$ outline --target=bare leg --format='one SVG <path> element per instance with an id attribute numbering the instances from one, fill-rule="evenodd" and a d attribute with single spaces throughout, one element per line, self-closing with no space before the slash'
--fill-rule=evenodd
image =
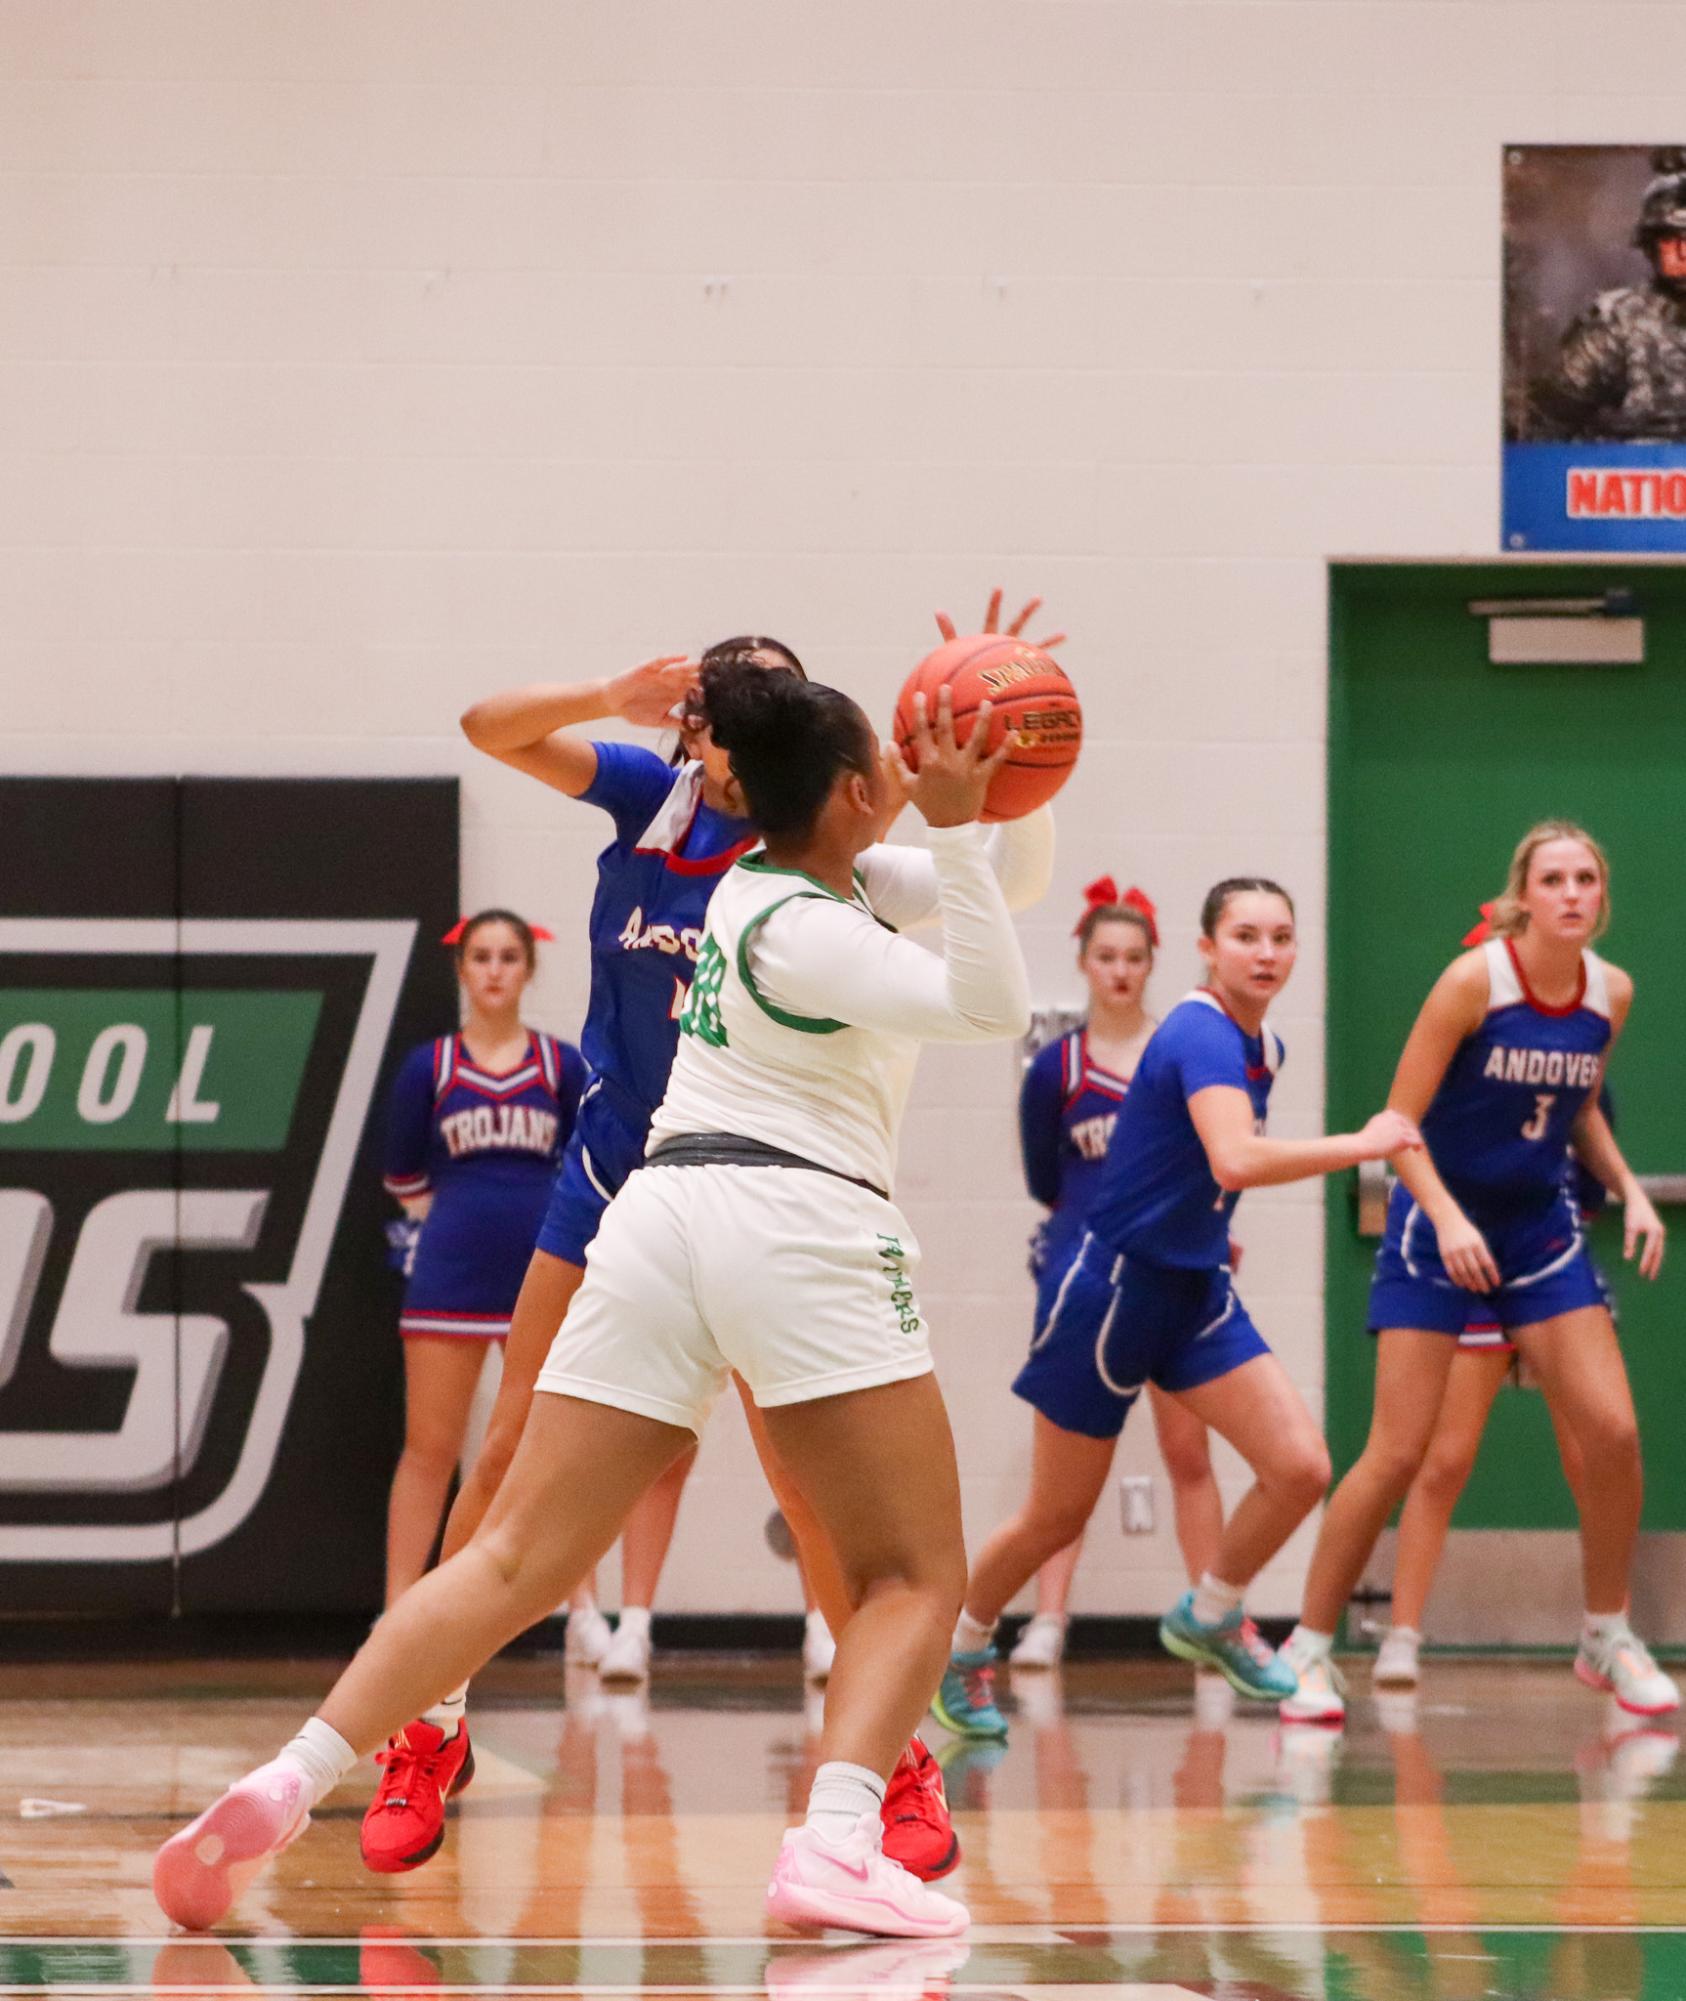
<path id="1" fill-rule="evenodd" d="M 1514 1339 L 1536 1373 L 1554 1411 L 1579 1446 L 1584 1466 L 1582 1484 L 1586 1499 L 1580 1526 L 1586 1610 L 1594 1615 L 1619 1613 L 1625 1608 L 1643 1498 L 1643 1477 L 1637 1422 L 1627 1375 L 1610 1315 L 1604 1307 L 1589 1307 L 1515 1330 Z"/>
<path id="2" fill-rule="evenodd" d="M 486 1356 L 486 1344 L 478 1339 L 412 1335 L 403 1340 L 406 1385 L 405 1442 L 391 1485 L 387 1517 L 386 1600 L 388 1606 L 422 1575 L 434 1546 L 450 1485 L 462 1451 L 472 1399 Z"/>
<path id="3" fill-rule="evenodd" d="M 802 1486 L 837 1555 L 854 1612 L 841 1635 L 827 1695 L 820 1759 L 860 1764 L 888 1779 L 944 1670 L 965 1576 L 959 1485 L 947 1415 L 934 1376 L 926 1376 L 812 1402 L 770 1407 L 762 1413 L 779 1459 L 800 1467 Z"/>
<path id="4" fill-rule="evenodd" d="M 1030 1492 L 1018 1513 L 993 1531 L 976 1560 L 966 1590 L 965 1611 L 981 1624 L 990 1626 L 1042 1564 L 1080 1538 L 1104 1486 L 1115 1453 L 1116 1438 L 1098 1439 L 1062 1429 L 1038 1412 L 1034 1415 L 1033 1458 Z"/>
<path id="5" fill-rule="evenodd" d="M 1312 1559 L 1302 1611 L 1302 1624 L 1316 1632 L 1333 1633 L 1394 1506 L 1403 1498 L 1423 1461 L 1438 1415 L 1457 1344 L 1454 1337 L 1428 1329 L 1391 1329 L 1379 1333 L 1372 1427 L 1364 1451 L 1331 1496 Z"/>
<path id="6" fill-rule="evenodd" d="M 1392 1623 L 1421 1632 L 1427 1603 L 1455 1507 L 1473 1468 L 1494 1401 L 1510 1369 L 1510 1357 L 1504 1350 L 1459 1350 L 1452 1361 L 1440 1410 L 1421 1467 L 1411 1484 L 1400 1520 L 1392 1601 Z"/>
<path id="7" fill-rule="evenodd" d="M 696 1460 L 695 1447 L 680 1456 L 640 1498 L 629 1514 L 622 1535 L 622 1606 L 652 1607 L 673 1535 L 681 1497 Z"/>
<path id="8" fill-rule="evenodd" d="M 534 1251 L 518 1298 L 504 1350 L 502 1377 L 480 1454 L 465 1476 L 447 1523 L 442 1555 L 448 1559 L 465 1547 L 483 1520 L 513 1458 L 532 1398 L 534 1383 L 575 1293 L 583 1280 L 584 1269 L 542 1251 Z"/>
<path id="9" fill-rule="evenodd" d="M 834 1639 L 839 1639 L 855 1607 L 827 1532 L 774 1445 L 764 1414 L 757 1408 L 743 1379 L 735 1372 L 733 1377 L 762 1470 L 789 1528 L 800 1559 L 806 1594 L 822 1613 Z"/>
<path id="10" fill-rule="evenodd" d="M 1150 1383 L 1148 1395 L 1160 1451 L 1170 1483 L 1176 1536 L 1190 1582 L 1196 1585 L 1203 1574 L 1214 1569 L 1223 1533 L 1223 1505 L 1211 1461 L 1209 1437 L 1206 1426 L 1169 1393 Z"/>
<path id="11" fill-rule="evenodd" d="M 318 1712 L 359 1755 L 372 1750 L 559 1603 L 611 1545 L 636 1497 L 693 1441 L 693 1433 L 642 1416 L 566 1396 L 536 1395 L 514 1461 L 481 1528 L 469 1545 L 422 1579 L 388 1610 Z"/>
<path id="12" fill-rule="evenodd" d="M 1052 1616 L 1063 1620 L 1066 1616 L 1074 1575 L 1081 1555 L 1083 1536 L 1080 1532 L 1072 1541 L 1042 1564 L 1036 1575 L 1036 1611 L 1038 1616 Z"/>
<path id="13" fill-rule="evenodd" d="M 1254 1481 L 1225 1526 L 1210 1570 L 1226 1584 L 1247 1586 L 1317 1504 L 1328 1484 L 1330 1469 L 1328 1450 L 1314 1419 L 1275 1355 L 1256 1356 L 1226 1375 L 1177 1395 L 1185 1410 L 1220 1434 L 1238 1451 L 1254 1473 Z"/>

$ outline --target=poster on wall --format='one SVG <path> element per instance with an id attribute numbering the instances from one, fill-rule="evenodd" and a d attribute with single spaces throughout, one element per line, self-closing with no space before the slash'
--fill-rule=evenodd
<path id="1" fill-rule="evenodd" d="M 457 910 L 458 812 L 455 780 L 30 779 L 0 779 L 0 838 L 9 861 L 0 885 L 0 1595 L 11 1612 L 359 1611 L 380 1603 L 385 1494 L 403 1413 L 395 1276 L 387 1265 L 379 1157 L 386 1083 L 407 1046 L 455 1023 L 455 987 L 447 954 L 419 946 L 440 936 Z"/>
<path id="2" fill-rule="evenodd" d="M 1504 394 L 1502 534 L 1511 550 L 1686 551 L 1686 146 L 1542 145 L 1507 147 L 1504 174 Z"/>

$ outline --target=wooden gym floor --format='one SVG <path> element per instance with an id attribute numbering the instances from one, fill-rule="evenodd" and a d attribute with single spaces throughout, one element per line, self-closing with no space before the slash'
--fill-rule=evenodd
<path id="1" fill-rule="evenodd" d="M 958 1747 L 931 1723 L 967 1855 L 955 1883 L 974 1915 L 960 1944 L 863 1944 L 838 1935 L 802 1939 L 764 1920 L 760 1901 L 780 1830 L 804 1800 L 815 1740 L 794 1664 L 668 1654 L 647 1697 L 609 1693 L 545 1655 L 498 1664 L 475 1689 L 476 1778 L 435 1861 L 405 1878 L 374 1878 L 359 1867 L 356 1830 L 373 1768 L 337 1795 L 211 1941 L 171 1936 L 149 1893 L 150 1854 L 166 1832 L 287 1737 L 329 1679 L 328 1662 L 18 1667 L 0 1670 L 0 1995 L 107 1995 L 829 1995 L 1119 1997 L 1124 2001 L 1682 2001 L 1686 1994 L 1686 1779 L 1673 1730 L 1640 1727 L 1573 1682 L 1566 1663 L 1431 1663 L 1420 1696 L 1375 1701 L 1359 1666 L 1347 1732 L 1279 1729 L 1272 1711 L 1239 1713 L 1174 1663 L 1077 1664 L 1060 1677 L 1020 1677 L 1010 1747 Z"/>

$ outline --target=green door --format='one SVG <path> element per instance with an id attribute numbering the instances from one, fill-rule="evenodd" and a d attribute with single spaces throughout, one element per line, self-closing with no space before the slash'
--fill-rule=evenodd
<path id="1" fill-rule="evenodd" d="M 1611 855 L 1613 925 L 1599 948 L 1636 978 L 1636 1003 L 1610 1071 L 1622 1145 L 1640 1174 L 1686 1174 L 1686 668 L 1686 567 L 1507 565 L 1333 565 L 1331 575 L 1328 1123 L 1349 1130 L 1383 1101 L 1397 1056 L 1419 1003 L 1486 901 L 1499 891 L 1513 844 L 1534 820 L 1559 815 L 1585 823 Z M 1678 1234 L 1659 1282 L 1648 1285 L 1620 1267 L 1620 1224 L 1607 1218 L 1596 1231 L 1595 1250 L 1619 1292 L 1622 1336 L 1645 1436 L 1647 1469 L 1646 1529 L 1686 1530 L 1686 1454 L 1678 1447 L 1686 1346 L 1686 1210 L 1663 1211 Z M 1646 622 L 1646 660 L 1640 666 L 1491 666 L 1487 622 L 1467 609 L 1472 599 L 1601 595 L 1618 586 L 1633 590 Z M 1359 1235 L 1354 1175 L 1327 1184 L 1327 1421 L 1337 1475 L 1353 1462 L 1367 1432 L 1374 1370 L 1364 1311 L 1375 1242 Z M 1575 1520 L 1540 1397 L 1504 1392 L 1454 1527 L 1496 1530 L 1571 1528 Z"/>

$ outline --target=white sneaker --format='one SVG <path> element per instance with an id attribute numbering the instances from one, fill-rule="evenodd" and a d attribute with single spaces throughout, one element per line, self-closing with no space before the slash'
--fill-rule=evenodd
<path id="1" fill-rule="evenodd" d="M 1317 1653 L 1291 1635 L 1279 1654 L 1295 1671 L 1299 1684 L 1296 1694 L 1280 1701 L 1279 1714 L 1283 1723 L 1311 1723 L 1339 1727 L 1345 1720 L 1344 1679 L 1327 1654 Z"/>
<path id="2" fill-rule="evenodd" d="M 822 1614 L 818 1610 L 807 1613 L 802 1651 L 803 1674 L 807 1681 L 822 1685 L 829 1679 L 835 1657 L 836 1643 Z"/>
<path id="3" fill-rule="evenodd" d="M 633 1618 L 623 1613 L 622 1619 L 604 1653 L 599 1665 L 600 1679 L 605 1682 L 643 1682 L 649 1679 L 652 1650 L 649 1617 Z"/>
<path id="4" fill-rule="evenodd" d="M 1631 1714 L 1645 1716 L 1665 1714 L 1680 1707 L 1678 1685 L 1658 1668 L 1647 1648 L 1624 1623 L 1608 1636 L 1598 1641 L 1583 1633 L 1574 1664 L 1574 1673 L 1586 1685 L 1613 1695 L 1621 1708 Z"/>
<path id="5" fill-rule="evenodd" d="M 1372 1673 L 1372 1684 L 1381 1687 L 1413 1687 L 1419 1682 L 1419 1652 L 1422 1635 L 1413 1628 L 1394 1626 L 1387 1631 L 1378 1650 Z"/>
<path id="6" fill-rule="evenodd" d="M 1064 1655 L 1068 1621 L 1064 1615 L 1038 1614 L 1029 1621 L 1009 1655 L 1009 1666 L 1015 1669 L 1050 1670 L 1059 1665 Z"/>
<path id="7" fill-rule="evenodd" d="M 832 1926 L 894 1937 L 950 1937 L 969 1925 L 967 1907 L 925 1884 L 881 1851 L 881 1819 L 876 1812 L 862 1816 L 848 1836 L 836 1843 L 806 1825 L 786 1831 L 766 1896 L 768 1915 L 797 1925 Z"/>
<path id="8" fill-rule="evenodd" d="M 593 1606 L 570 1611 L 567 1617 L 564 1650 L 564 1664 L 595 1669 L 601 1666 L 613 1640 L 613 1627 L 599 1608 Z"/>

